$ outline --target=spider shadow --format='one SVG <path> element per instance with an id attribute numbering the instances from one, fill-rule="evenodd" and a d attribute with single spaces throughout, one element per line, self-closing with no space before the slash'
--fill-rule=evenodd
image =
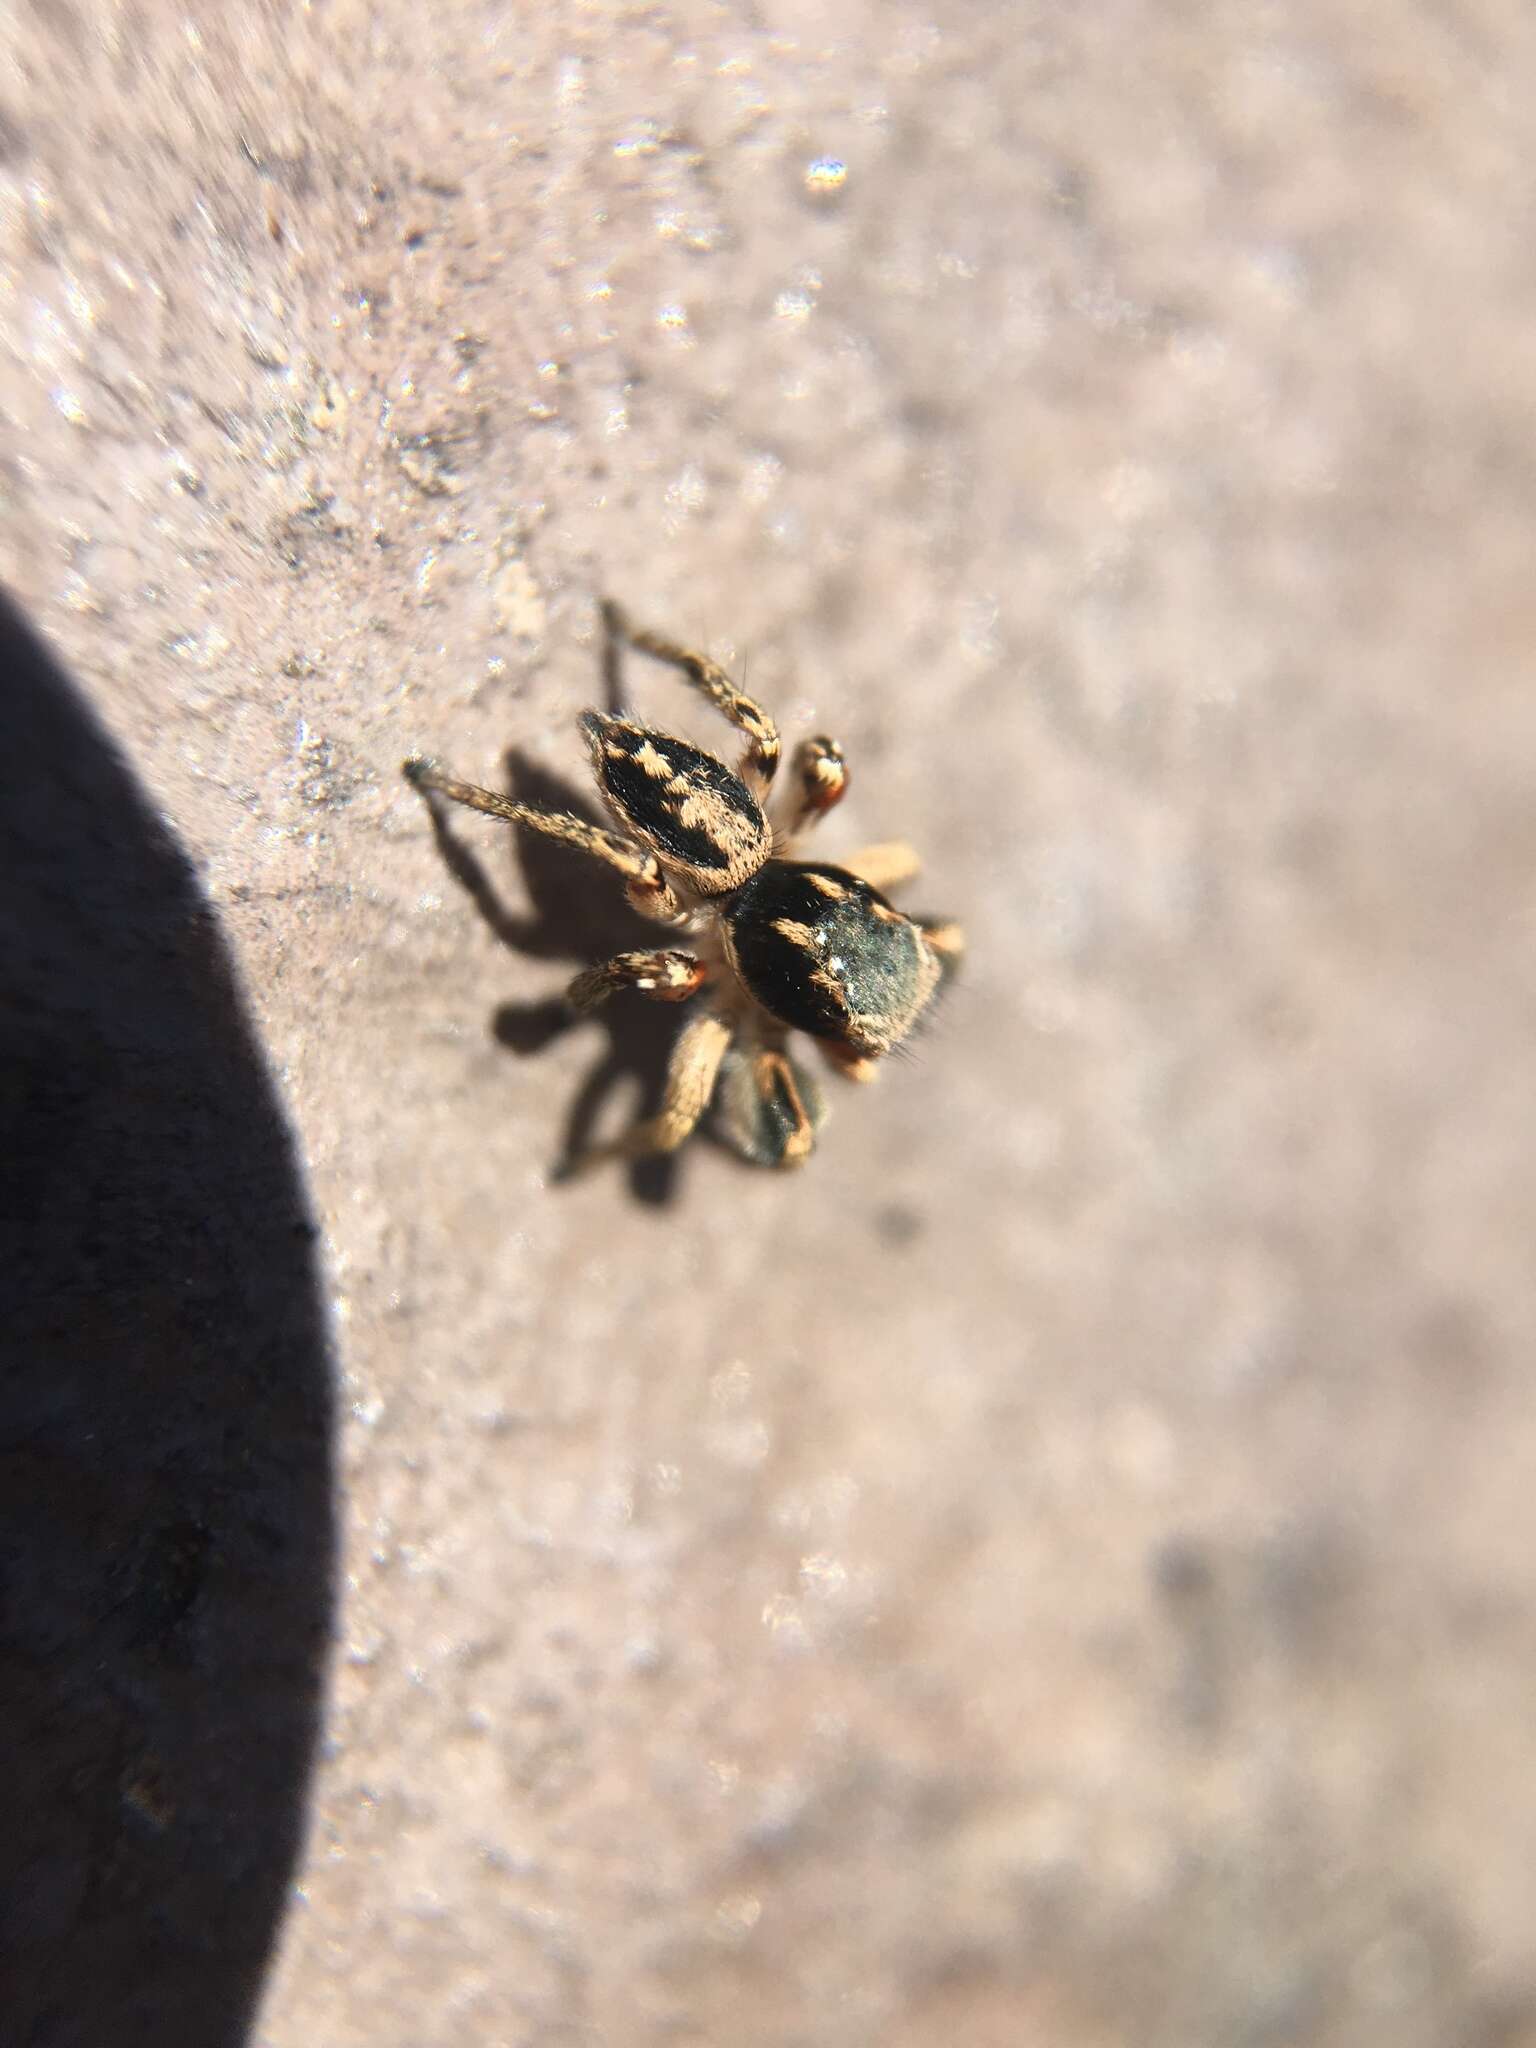
<path id="1" fill-rule="evenodd" d="M 613 874 L 555 841 L 512 827 L 515 856 L 529 910 L 510 910 L 483 863 L 450 824 L 448 804 L 429 799 L 428 808 L 437 847 L 447 869 L 500 943 L 530 959 L 566 963 L 572 971 L 621 951 L 655 948 L 659 929 L 633 912 Z M 575 1027 L 599 1028 L 607 1042 L 568 1108 L 557 1175 L 563 1176 L 594 1141 L 611 1097 L 625 1092 L 637 1098 L 636 1115 L 649 1117 L 659 1111 L 680 1020 L 672 1007 L 622 993 L 587 1017 L 577 1017 L 567 1006 L 562 989 L 545 997 L 500 1004 L 492 1014 L 492 1031 L 499 1043 L 520 1056 L 535 1056 Z M 565 810 L 596 824 L 608 823 L 577 789 L 512 748 L 505 757 L 505 788 L 516 800 L 546 809 Z M 658 1155 L 629 1162 L 630 1193 L 642 1205 L 663 1206 L 675 1199 L 679 1161 L 675 1155 Z M 612 672 L 605 661 L 610 702 L 616 693 Z"/>

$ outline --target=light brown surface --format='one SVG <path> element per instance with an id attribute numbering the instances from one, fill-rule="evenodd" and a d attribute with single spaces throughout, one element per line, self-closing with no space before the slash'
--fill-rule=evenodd
<path id="1" fill-rule="evenodd" d="M 2 568 L 203 867 L 312 1175 L 339 1326 L 345 1555 L 336 1663 L 307 1856 L 258 2032 L 264 2048 L 734 2044 L 755 2048 L 1505 2044 L 1536 2031 L 1536 1645 L 1532 1635 L 1533 601 L 1536 248 L 1529 202 L 1529 6 L 1096 7 L 510 6 L 300 8 L 240 30 L 221 12 L 36 9 L 6 31 Z M 570 1104 L 608 1040 L 590 1025 L 520 1057 L 492 1029 L 497 1007 L 550 995 L 577 964 L 503 949 L 446 870 L 398 760 L 419 749 L 494 781 L 509 742 L 580 787 L 574 713 L 600 694 L 597 597 L 726 657 L 798 734 L 836 730 L 855 780 L 824 847 L 910 835 L 929 863 L 912 903 L 964 917 L 973 950 L 939 1027 L 873 1090 L 839 1090 L 818 1156 L 800 1177 L 757 1176 L 699 1145 L 660 1208 L 615 1176 L 551 1187 Z M 714 730 L 662 670 L 631 668 L 640 707 L 701 737 Z M 459 833 L 515 913 L 520 875 L 503 829 L 468 819 Z"/>

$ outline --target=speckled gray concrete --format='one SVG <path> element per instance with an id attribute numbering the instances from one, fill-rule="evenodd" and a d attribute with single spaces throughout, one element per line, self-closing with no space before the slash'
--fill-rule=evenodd
<path id="1" fill-rule="evenodd" d="M 339 1319 L 345 1543 L 340 1635 L 308 1849 L 258 2031 L 265 2048 L 745 2044 L 745 2048 L 1477 2044 L 1536 2039 L 1536 1409 L 1531 1399 L 1534 1046 L 1536 238 L 1528 176 L 1536 18 L 1528 4 L 976 6 L 556 7 L 337 1 L 242 29 L 173 6 L 12 20 L 3 88 L 5 576 L 201 863 L 308 1162 Z M 696 1147 L 660 1208 L 614 1177 L 550 1185 L 571 1105 L 611 1042 L 593 1026 L 519 1053 L 506 1014 L 556 992 L 572 963 L 501 944 L 448 871 L 397 762 L 419 748 L 494 781 L 506 747 L 579 784 L 574 714 L 599 691 L 595 598 L 605 590 L 739 665 L 792 731 L 837 729 L 857 779 L 825 847 L 905 831 L 929 858 L 920 904 L 964 916 L 974 951 L 921 1056 L 839 1102 L 810 1170 L 779 1180 Z M 506 833 L 462 827 L 514 922 L 525 905 Z M 705 734 L 661 672 L 634 674 L 644 709 Z"/>

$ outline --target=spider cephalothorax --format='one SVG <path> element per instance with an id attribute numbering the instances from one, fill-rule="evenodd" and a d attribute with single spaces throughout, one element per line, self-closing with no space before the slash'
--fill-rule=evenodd
<path id="1" fill-rule="evenodd" d="M 916 856 L 902 843 L 873 846 L 840 866 L 791 858 L 798 836 L 842 797 L 848 782 L 841 749 L 825 736 L 803 741 L 792 761 L 788 800 L 775 825 L 764 808 L 779 764 L 779 738 L 772 720 L 709 659 L 628 624 L 615 606 L 604 614 L 611 634 L 679 668 L 747 738 L 739 772 L 689 742 L 630 720 L 587 712 L 581 720 L 598 786 L 623 833 L 609 832 L 568 814 L 548 812 L 450 778 L 428 761 L 408 761 L 405 772 L 417 787 L 564 840 L 608 864 L 624 877 L 630 900 L 645 916 L 689 935 L 691 948 L 622 953 L 576 977 L 571 1002 L 585 1012 L 626 986 L 665 1002 L 702 998 L 674 1051 L 663 1110 L 593 1157 L 674 1151 L 713 1104 L 719 1131 L 745 1158 L 787 1167 L 807 1159 L 824 1114 L 821 1090 L 787 1045 L 791 1029 L 810 1034 L 834 1069 L 855 1080 L 873 1079 L 879 1059 L 910 1034 L 963 945 L 957 926 L 906 917 L 881 894 L 916 873 Z"/>

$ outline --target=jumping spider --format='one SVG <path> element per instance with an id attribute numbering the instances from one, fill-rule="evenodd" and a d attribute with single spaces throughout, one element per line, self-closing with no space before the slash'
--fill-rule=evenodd
<path id="1" fill-rule="evenodd" d="M 880 893 L 914 876 L 918 858 L 903 842 L 876 844 L 840 866 L 790 857 L 805 830 L 841 800 L 849 781 L 841 748 L 825 735 L 802 741 L 791 762 L 789 795 L 773 825 L 763 810 L 779 764 L 780 742 L 773 720 L 710 659 L 628 623 L 619 607 L 607 605 L 603 614 L 610 636 L 676 667 L 746 738 L 739 771 L 681 739 L 631 720 L 587 712 L 580 719 L 601 794 L 623 831 L 607 831 L 569 814 L 546 811 L 453 779 L 428 760 L 410 760 L 404 771 L 415 787 L 564 841 L 606 863 L 624 878 L 630 903 L 647 918 L 690 935 L 693 948 L 621 953 L 575 977 L 567 998 L 577 1012 L 589 1012 L 620 988 L 635 989 L 656 1000 L 681 1003 L 704 991 L 704 1002 L 677 1039 L 660 1113 L 577 1162 L 671 1152 L 684 1142 L 713 1103 L 719 1133 L 751 1163 L 790 1168 L 808 1159 L 826 1110 L 816 1080 L 787 1048 L 791 1029 L 810 1034 L 833 1069 L 855 1082 L 874 1079 L 880 1059 L 909 1035 L 964 945 L 957 925 L 909 919 Z"/>

